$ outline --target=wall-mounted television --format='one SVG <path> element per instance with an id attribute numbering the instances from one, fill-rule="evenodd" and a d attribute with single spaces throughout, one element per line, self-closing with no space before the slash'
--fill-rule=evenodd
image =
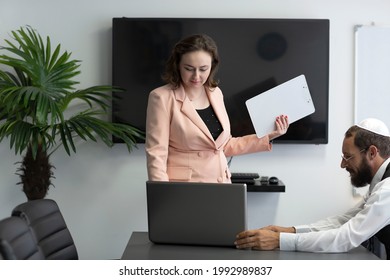
<path id="1" fill-rule="evenodd" d="M 220 82 L 219 86 L 223 92 L 225 104 L 230 118 L 232 136 L 240 136 L 255 133 L 245 105 L 246 100 L 303 73 L 306 77 L 315 108 L 314 113 L 292 124 L 286 134 L 276 139 L 274 143 L 323 144 L 328 143 L 328 92 L 329 70 L 329 19 L 279 19 L 229 18 L 113 18 L 112 85 L 121 87 L 125 91 L 113 93 L 112 121 L 126 123 L 145 131 L 146 111 L 148 96 L 151 90 L 164 84 L 161 78 L 168 57 L 175 43 L 182 38 L 192 34 L 204 33 L 212 37 L 217 43 L 221 61 L 217 77 Z"/>

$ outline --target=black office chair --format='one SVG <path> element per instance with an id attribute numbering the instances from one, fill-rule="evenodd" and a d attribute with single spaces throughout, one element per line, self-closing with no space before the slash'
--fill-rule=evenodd
<path id="1" fill-rule="evenodd" d="M 46 259 L 38 246 L 35 238 L 33 234 L 28 226 L 25 221 L 18 217 L 9 217 L 0 221 L 0 259 L 11 260 L 37 260 Z"/>
<path id="2" fill-rule="evenodd" d="M 25 220 L 32 229 L 36 236 L 38 245 L 46 259 L 62 260 L 71 259 L 73 260 L 78 259 L 78 253 L 72 237 L 63 217 L 57 204 L 54 200 L 48 199 L 40 199 L 36 200 L 32 200 L 21 204 L 15 207 L 12 212 L 12 216 L 18 216 Z"/>

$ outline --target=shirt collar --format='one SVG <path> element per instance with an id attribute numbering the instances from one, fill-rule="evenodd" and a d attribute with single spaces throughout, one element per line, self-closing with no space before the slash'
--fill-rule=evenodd
<path id="1" fill-rule="evenodd" d="M 381 181 L 384 174 L 388 165 L 389 163 L 390 165 L 390 158 L 387 158 L 382 164 L 374 176 L 370 184 L 370 188 L 369 186 L 370 191 Z"/>

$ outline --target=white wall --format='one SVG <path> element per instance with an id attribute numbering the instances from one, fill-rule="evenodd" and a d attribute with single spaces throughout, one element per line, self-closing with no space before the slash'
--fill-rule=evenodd
<path id="1" fill-rule="evenodd" d="M 200 0 L 196 1 L 168 0 L 144 0 L 140 1 L 116 0 L 70 0 L 64 1 L 42 0 L 0 0 L 0 40 L 7 38 L 10 31 L 26 25 L 36 28 L 42 36 L 50 35 L 53 43 L 61 43 L 63 48 L 73 53 L 73 58 L 82 60 L 80 80 L 82 87 L 99 84 L 109 84 L 111 80 L 111 26 L 113 17 L 242 17 L 265 18 L 330 18 L 330 78 L 329 145 L 275 145 L 273 152 L 234 157 L 231 167 L 232 171 L 255 171 L 263 175 L 276 175 L 286 183 L 286 193 L 249 193 L 249 227 L 258 227 L 272 223 L 290 225 L 308 222 L 344 210 L 352 205 L 356 199 L 353 195 L 347 172 L 339 167 L 343 134 L 353 121 L 354 91 L 354 25 L 375 23 L 379 25 L 390 25 L 390 2 L 385 0 L 316 0 Z M 59 204 L 74 238 L 82 259 L 119 259 L 132 231 L 147 231 L 145 192 L 146 168 L 143 144 L 130 155 L 122 144 L 111 149 L 97 143 L 83 143 L 78 146 L 78 153 L 69 157 L 61 150 L 52 157 L 52 162 L 55 166 L 55 188 L 50 189 L 49 198 L 55 199 Z M 16 167 L 15 163 L 21 159 L 8 149 L 10 144 L 6 141 L 0 143 L 0 218 L 8 216 L 15 205 L 26 200 L 16 183 L 20 179 L 15 175 Z"/>

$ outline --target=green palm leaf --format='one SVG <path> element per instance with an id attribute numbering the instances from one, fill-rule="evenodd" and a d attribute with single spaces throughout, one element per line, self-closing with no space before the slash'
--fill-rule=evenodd
<path id="1" fill-rule="evenodd" d="M 14 71 L 0 69 L 0 142 L 7 138 L 10 140 L 10 146 L 17 154 L 21 154 L 31 147 L 34 157 L 40 147 L 47 152 L 50 148 L 53 152 L 61 145 L 69 155 L 76 152 L 75 137 L 85 141 L 90 140 L 95 141 L 99 139 L 108 146 L 113 146 L 112 137 L 118 137 L 125 142 L 129 151 L 136 146 L 136 139 L 145 137 L 141 131 L 129 125 L 112 123 L 103 119 L 107 116 L 111 104 L 112 92 L 121 89 L 106 85 L 93 86 L 85 89 L 74 89 L 80 83 L 73 79 L 80 74 L 79 69 L 80 65 L 78 60 L 71 59 L 71 53 L 61 50 L 61 44 L 53 47 L 49 37 L 44 40 L 34 29 L 28 26 L 11 32 L 13 40 L 5 40 L 5 46 L 0 46 L 0 63 Z M 71 114 L 70 105 L 75 102 L 79 104 L 85 104 L 87 109 Z"/>

